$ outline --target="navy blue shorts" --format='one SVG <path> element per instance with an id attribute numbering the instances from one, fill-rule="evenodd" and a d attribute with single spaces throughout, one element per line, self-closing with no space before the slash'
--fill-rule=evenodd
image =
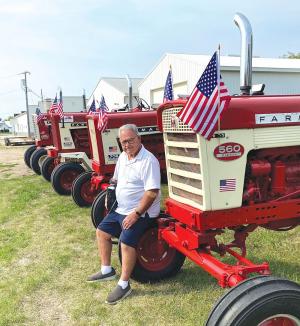
<path id="1" fill-rule="evenodd" d="M 114 211 L 108 214 L 101 222 L 98 226 L 98 229 L 120 239 L 121 242 L 127 245 L 135 248 L 140 238 L 147 228 L 153 224 L 154 220 L 148 216 L 148 215 L 144 217 L 140 217 L 129 229 L 124 230 L 122 226 L 122 222 L 127 215 L 122 215 Z"/>

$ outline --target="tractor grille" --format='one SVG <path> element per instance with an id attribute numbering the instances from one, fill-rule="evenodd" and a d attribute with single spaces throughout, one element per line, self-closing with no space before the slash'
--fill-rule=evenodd
<path id="1" fill-rule="evenodd" d="M 200 140 L 198 135 L 193 132 L 190 128 L 179 121 L 176 115 L 181 109 L 181 107 L 177 108 L 171 108 L 163 111 L 162 116 L 164 134 L 164 138 L 168 177 L 169 195 L 172 198 L 178 201 L 198 208 L 203 209 L 204 205 L 203 183 L 202 168 L 202 160 L 200 148 Z"/>
<path id="2" fill-rule="evenodd" d="M 93 159 L 99 163 L 100 162 L 98 148 L 97 140 L 96 136 L 96 132 L 95 128 L 94 121 L 93 119 L 88 119 L 88 130 L 90 138 L 92 149 L 92 155 Z"/>
<path id="3" fill-rule="evenodd" d="M 33 128 L 34 136 L 35 140 L 39 140 L 37 141 L 41 140 L 40 137 L 40 135 L 38 125 L 36 119 L 36 115 L 34 114 L 33 113 L 31 117 L 32 119 L 33 124 Z"/>

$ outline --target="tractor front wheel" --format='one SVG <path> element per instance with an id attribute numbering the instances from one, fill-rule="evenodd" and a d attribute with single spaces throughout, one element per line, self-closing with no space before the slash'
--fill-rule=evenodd
<path id="1" fill-rule="evenodd" d="M 137 255 L 136 265 L 135 266 L 131 276 L 133 279 L 142 283 L 155 282 L 171 277 L 178 273 L 185 261 L 185 256 L 170 246 L 163 240 L 158 240 L 158 228 L 154 219 L 153 226 L 146 230 L 140 239 L 136 247 Z M 121 243 L 119 240 L 119 257 L 121 264 L 122 262 Z"/>
<path id="2" fill-rule="evenodd" d="M 33 145 L 29 147 L 28 147 L 25 152 L 24 155 L 24 161 L 26 165 L 30 168 L 31 168 L 30 163 L 30 159 L 33 153 L 36 149 L 36 147 L 37 146 Z"/>
<path id="3" fill-rule="evenodd" d="M 41 174 L 44 178 L 45 180 L 50 182 L 51 178 L 52 171 L 54 170 L 55 166 L 54 158 L 50 157 L 48 157 L 42 162 L 41 169 Z"/>
<path id="4" fill-rule="evenodd" d="M 51 183 L 54 189 L 58 194 L 63 195 L 70 195 L 73 181 L 82 173 L 84 172 L 84 169 L 80 164 L 72 162 L 68 162 L 66 163 L 62 163 L 56 166 L 52 172 L 51 177 Z"/>
<path id="5" fill-rule="evenodd" d="M 91 183 L 92 172 L 89 171 L 81 174 L 75 179 L 72 185 L 72 189 L 71 191 L 73 199 L 76 204 L 81 207 L 88 207 L 92 205 L 96 197 L 99 193 L 101 190 L 94 189 L 92 184 Z"/>
<path id="6" fill-rule="evenodd" d="M 42 163 L 47 156 L 47 150 L 44 148 L 37 148 L 32 154 L 30 158 L 30 165 L 32 169 L 36 174 L 40 175 L 41 173 L 40 168 Z"/>
<path id="7" fill-rule="evenodd" d="M 91 219 L 93 224 L 96 229 L 100 223 L 107 214 L 108 212 L 105 206 L 106 191 L 103 191 L 99 193 L 93 202 L 91 210 Z"/>
<path id="8" fill-rule="evenodd" d="M 246 280 L 240 283 L 225 294 L 215 305 L 207 321 L 206 326 L 226 326 L 230 325 L 241 326 L 300 326 L 300 287 L 297 283 L 284 279 L 278 278 L 271 276 L 258 276 Z"/>

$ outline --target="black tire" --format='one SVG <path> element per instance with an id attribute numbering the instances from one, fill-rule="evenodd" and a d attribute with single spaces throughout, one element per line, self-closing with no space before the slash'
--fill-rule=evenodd
<path id="1" fill-rule="evenodd" d="M 91 212 L 91 219 L 93 224 L 96 229 L 100 223 L 107 214 L 107 210 L 105 206 L 105 203 L 106 191 L 103 191 L 99 193 L 95 199 L 92 205 Z"/>
<path id="2" fill-rule="evenodd" d="M 164 240 L 158 240 L 158 229 L 156 221 L 154 219 L 153 224 L 144 234 L 141 238 L 136 248 L 137 252 L 137 259 L 136 264 L 131 275 L 132 278 L 137 281 L 143 283 L 153 283 L 174 276 L 179 272 L 185 261 L 185 256 L 175 249 L 170 247 Z M 122 264 L 121 243 L 119 240 L 119 259 Z M 157 245 L 157 241 L 161 241 L 160 245 L 163 246 L 164 251 L 161 250 L 161 247 Z M 160 247 L 158 251 L 155 250 Z"/>
<path id="3" fill-rule="evenodd" d="M 43 158 L 46 158 L 47 154 L 47 150 L 44 148 L 37 148 L 32 154 L 30 160 L 30 165 L 32 169 L 35 173 L 39 175 L 41 174 L 40 167 L 40 163 Z"/>
<path id="4" fill-rule="evenodd" d="M 250 326 L 265 325 L 273 325 L 272 320 L 275 325 L 300 325 L 300 285 L 288 280 L 270 276 L 258 276 L 246 280 L 233 288 L 224 295 L 215 305 L 207 321 L 206 326 Z M 282 324 L 277 322 L 282 320 Z"/>
<path id="5" fill-rule="evenodd" d="M 51 183 L 53 187 L 53 188 L 58 194 L 63 195 L 70 195 L 73 182 L 77 176 L 85 171 L 83 167 L 80 164 L 72 162 L 65 162 L 67 163 L 62 163 L 56 166 L 52 172 L 51 177 Z"/>
<path id="6" fill-rule="evenodd" d="M 54 158 L 50 157 L 47 157 L 42 163 L 40 168 L 41 174 L 44 178 L 45 180 L 50 182 L 51 178 L 52 171 L 53 171 L 55 167 Z"/>
<path id="7" fill-rule="evenodd" d="M 90 207 L 101 190 L 93 190 L 91 183 L 90 183 L 92 175 L 93 172 L 89 171 L 81 174 L 74 180 L 71 191 L 73 199 L 76 204 L 81 207 Z"/>
<path id="8" fill-rule="evenodd" d="M 30 159 L 33 153 L 36 149 L 36 147 L 37 146 L 33 145 L 29 147 L 28 147 L 25 152 L 24 155 L 24 161 L 26 165 L 30 168 L 31 168 L 30 163 Z"/>

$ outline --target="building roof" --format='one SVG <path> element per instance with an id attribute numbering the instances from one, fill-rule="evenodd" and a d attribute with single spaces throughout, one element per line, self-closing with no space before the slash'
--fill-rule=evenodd
<path id="1" fill-rule="evenodd" d="M 269 58 L 253 57 L 252 62 L 252 71 L 279 72 L 300 72 L 300 59 L 274 58 Z M 210 55 L 189 54 L 185 54 L 165 53 L 159 61 L 138 85 L 139 87 L 147 78 L 157 67 L 162 61 L 167 60 L 170 62 L 173 60 L 181 60 L 191 62 L 205 67 L 208 63 L 211 57 Z M 240 56 L 221 56 L 220 60 L 221 70 L 225 70 L 240 71 Z"/>

